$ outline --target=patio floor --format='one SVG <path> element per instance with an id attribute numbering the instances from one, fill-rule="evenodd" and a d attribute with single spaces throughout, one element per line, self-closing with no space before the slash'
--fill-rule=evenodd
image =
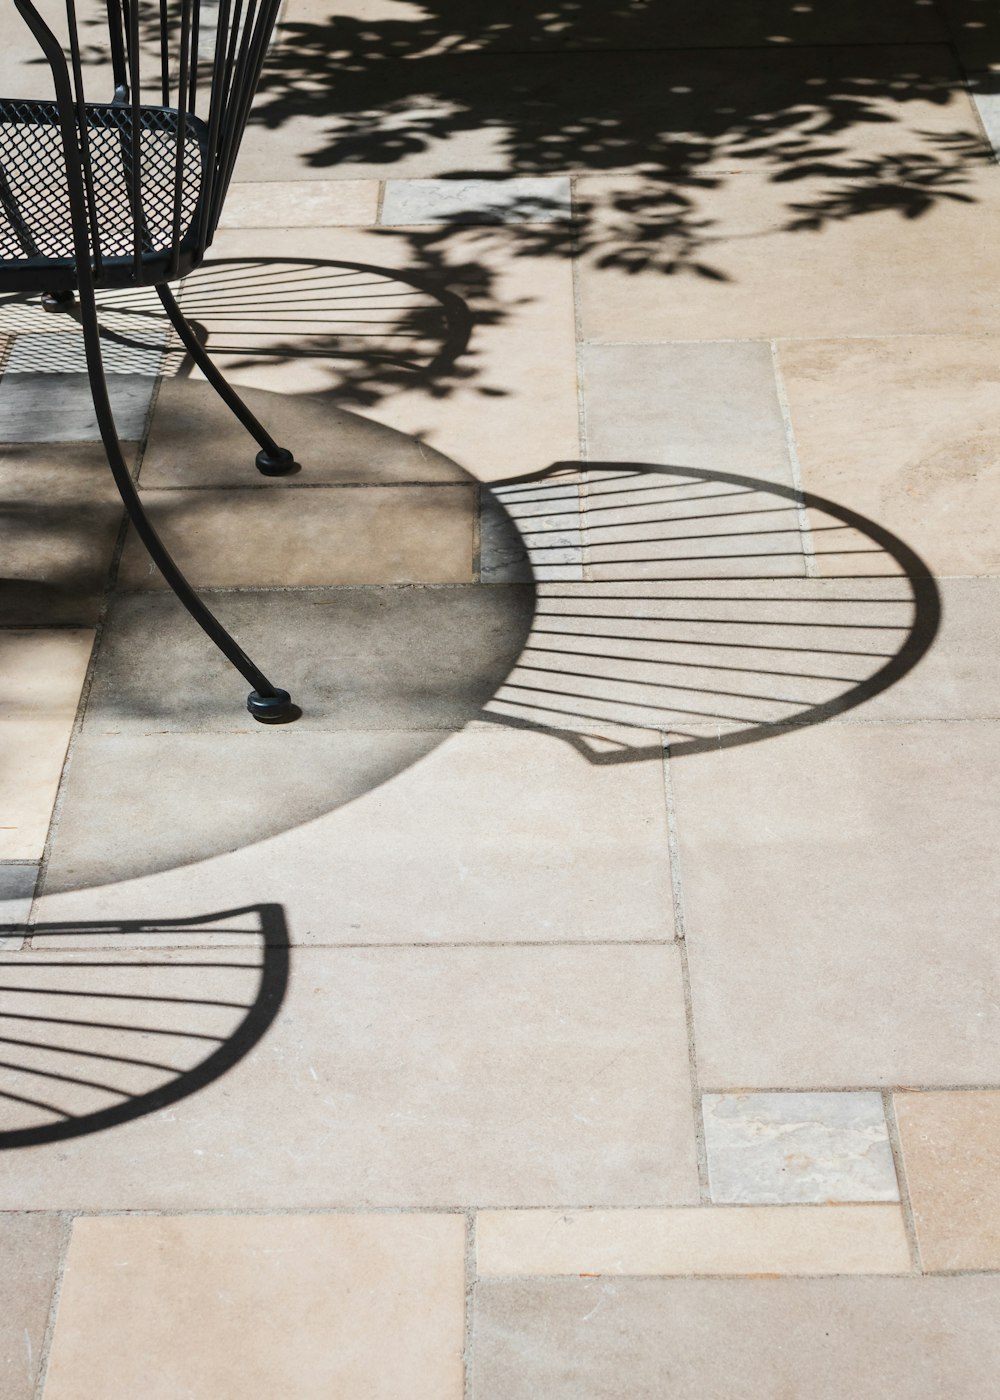
<path id="1" fill-rule="evenodd" d="M 145 293 L 102 297 L 113 404 L 151 516 L 194 584 L 303 715 L 290 726 L 256 726 L 244 710 L 245 686 L 188 619 L 123 524 L 90 405 L 77 321 L 20 298 L 0 298 L 0 647 L 3 657 L 0 853 L 0 1392 L 5 1400 L 883 1400 L 985 1400 L 1000 1369 L 1000 365 L 1000 23 L 986 0 L 715 4 L 420 0 L 287 0 L 216 244 L 179 296 L 219 363 L 302 469 L 280 480 L 254 472 L 254 446 L 183 354 Z M 0 86 L 26 95 L 38 81 L 19 35 L 0 58 Z"/>

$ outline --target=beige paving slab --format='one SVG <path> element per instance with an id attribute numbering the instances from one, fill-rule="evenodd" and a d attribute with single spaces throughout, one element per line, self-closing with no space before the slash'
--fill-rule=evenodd
<path id="1" fill-rule="evenodd" d="M 1000 755 L 996 725 L 973 722 L 826 726 L 786 732 L 751 746 L 695 754 L 671 764 L 702 1086 L 706 1089 L 835 1087 L 853 1084 L 952 1084 L 989 1082 L 994 1073 L 999 1014 L 992 991 L 997 976 L 995 874 L 995 771 Z"/>
<path id="2" fill-rule="evenodd" d="M 96 446 L 48 447 L 34 444 L 0 448 L 0 527 L 4 540 L 4 577 L 0 585 L 0 624 L 95 623 L 123 511 L 102 449 Z M 125 447 L 130 458 L 135 450 Z"/>
<path id="3" fill-rule="evenodd" d="M 776 390 L 770 345 L 762 342 L 694 343 L 659 345 L 584 346 L 582 357 L 588 459 L 593 462 L 609 460 L 671 464 L 751 475 L 790 486 L 792 482 L 783 420 Z"/>
<path id="4" fill-rule="evenodd" d="M 205 594 L 214 612 L 247 651 L 293 692 L 302 712 L 294 731 L 453 731 L 474 720 L 507 677 L 523 645 L 532 614 L 533 590 L 527 585 L 496 587 L 386 587 L 251 590 Z M 239 715 L 241 681 L 207 649 L 204 638 L 169 593 L 118 594 L 109 604 L 85 722 L 88 733 L 212 732 L 230 734 L 246 726 Z M 164 670 L 173 677 L 169 691 L 161 685 Z"/>
<path id="5" fill-rule="evenodd" d="M 526 649 L 487 705 L 488 713 L 593 740 L 614 726 L 639 732 L 713 723 L 713 733 L 760 735 L 774 724 L 982 718 L 997 714 L 997 583 L 991 579 L 912 580 L 896 574 L 866 579 L 789 579 L 772 577 L 539 584 Z"/>
<path id="6" fill-rule="evenodd" d="M 425 486 L 268 491 L 260 487 L 193 490 L 145 491 L 143 499 L 152 522 L 187 577 L 196 587 L 287 586 L 346 584 L 458 583 L 472 582 L 476 499 L 473 486 Z M 126 541 L 118 576 L 119 589 L 167 587 L 133 530 Z"/>
<path id="7" fill-rule="evenodd" d="M 327 179 L 335 168 L 346 177 L 417 178 L 502 173 L 518 176 L 601 170 L 695 170 L 717 160 L 778 160 L 788 169 L 807 170 L 817 160 L 827 163 L 844 149 L 828 143 L 831 127 L 859 151 L 884 148 L 884 124 L 899 123 L 911 150 L 932 150 L 937 133 L 954 131 L 960 109 L 967 130 L 974 129 L 968 95 L 962 91 L 953 53 L 947 45 L 810 47 L 776 43 L 743 49 L 699 48 L 691 38 L 675 51 L 644 52 L 629 44 L 613 52 L 535 53 L 527 63 L 523 53 L 492 52 L 488 60 L 443 47 L 408 62 L 373 62 L 376 38 L 369 32 L 353 63 L 341 64 L 334 77 L 321 60 L 340 43 L 328 24 L 291 33 L 257 100 L 261 123 L 250 127 L 236 171 L 242 181 L 275 178 L 275 170 Z M 634 96 L 627 110 L 615 99 L 626 84 Z"/>
<path id="8" fill-rule="evenodd" d="M 657 1400 L 666 1393 L 679 1400 L 753 1400 L 762 1395 L 810 1396 L 810 1400 L 876 1400 L 889 1392 L 915 1400 L 933 1400 L 945 1393 L 959 1400 L 978 1400 L 990 1390 L 1000 1351 L 996 1315 L 1000 1286 L 995 1278 L 931 1279 L 841 1279 L 713 1280 L 492 1280 L 479 1285 L 476 1296 L 472 1395 L 477 1400 L 524 1400 L 543 1394 L 549 1400 L 602 1400 L 605 1395 L 628 1393 L 630 1400 Z"/>
<path id="9" fill-rule="evenodd" d="M 454 15 L 398 0 L 341 0 L 333 17 L 322 0 L 291 0 L 282 13 L 281 30 L 291 46 L 314 37 L 317 46 L 328 35 L 348 47 L 353 39 L 362 53 L 414 56 L 440 49 L 492 52 L 584 48 L 658 48 L 729 45 L 739 43 L 771 45 L 918 40 L 937 40 L 945 34 L 939 15 L 930 7 L 916 7 L 901 0 L 875 7 L 852 0 L 839 4 L 824 3 L 791 8 L 782 0 L 762 0 L 737 7 L 711 0 L 695 12 L 673 2 L 641 7 L 586 4 L 570 10 L 542 11 L 535 0 L 510 0 L 500 17 L 489 12 Z"/>
<path id="10" fill-rule="evenodd" d="M 463 1386 L 464 1296 L 464 1219 L 459 1216 L 420 1214 L 78 1219 L 74 1226 L 45 1388 L 47 1400 L 76 1400 L 82 1396 L 142 1394 L 154 1400 L 201 1394 L 231 1400 L 290 1393 L 308 1400 L 339 1394 L 382 1400 L 404 1394 L 436 1400 L 460 1400 Z"/>
<path id="11" fill-rule="evenodd" d="M 669 579 L 677 581 L 801 577 L 806 573 L 805 549 L 796 500 L 787 482 L 773 486 L 767 479 L 695 468 L 611 462 L 607 466 L 597 462 L 586 474 L 586 499 L 583 512 L 586 544 L 585 561 L 587 577 L 597 582 L 643 583 Z"/>
<path id="12" fill-rule="evenodd" d="M 219 225 L 220 228 L 262 227 L 270 229 L 305 226 L 367 225 L 375 223 L 379 196 L 379 182 L 375 180 L 286 181 L 271 180 L 230 184 Z"/>
<path id="13" fill-rule="evenodd" d="M 997 1173 L 997 1149 L 1000 1138 L 1000 1091 L 994 1090 L 895 1094 L 894 1102 L 922 1266 L 926 1270 L 996 1270 L 1000 1265 L 1000 1180 Z"/>
<path id="14" fill-rule="evenodd" d="M 0 1241 L 4 1262 L 0 1280 L 0 1380 L 6 1400 L 34 1400 L 50 1306 L 60 1267 L 66 1223 L 61 1216 L 46 1214 L 16 1214 L 5 1211 L 0 1218 Z"/>
<path id="15" fill-rule="evenodd" d="M 36 862 L 26 863 L 0 863 L 0 949 L 16 949 L 21 946 L 35 891 L 39 867 Z"/>
<path id="16" fill-rule="evenodd" d="M 779 355 L 805 488 L 844 502 L 902 536 L 936 574 L 980 575 L 1000 572 L 1000 531 L 994 526 L 1000 494 L 1000 474 L 995 466 L 1000 435 L 1000 380 L 992 337 L 938 335 L 924 338 L 912 337 L 782 344 Z M 816 565 L 824 574 L 855 573 L 877 561 L 837 551 L 853 547 L 849 530 L 816 543 Z"/>
<path id="17" fill-rule="evenodd" d="M 44 847 L 55 797 L 93 642 L 92 630 L 68 629 L 55 632 L 10 629 L 0 632 L 0 654 L 6 679 L 0 710 L 0 743 L 3 749 L 0 764 L 0 859 L 29 861 L 39 859 Z"/>
<path id="18" fill-rule="evenodd" d="M 427 444 L 345 408 L 336 390 L 330 390 L 326 361 L 310 362 L 316 374 L 316 392 L 309 392 L 301 378 L 302 362 L 290 361 L 285 370 L 297 378 L 289 394 L 240 385 L 240 396 L 277 441 L 293 452 L 302 472 L 264 479 L 253 464 L 258 446 L 203 379 L 167 377 L 161 383 L 142 460 L 142 484 L 148 488 L 187 486 L 261 486 L 269 489 L 306 484 L 352 485 L 466 481 L 465 472 Z"/>
<path id="19" fill-rule="evenodd" d="M 208 346 L 237 384 L 276 389 L 295 395 L 333 388 L 341 408 L 356 402 L 364 415 L 419 439 L 480 478 L 499 479 L 579 457 L 572 270 L 563 248 L 553 256 L 523 247 L 516 227 L 451 230 L 288 230 L 279 243 L 282 257 L 346 263 L 338 272 L 356 282 L 347 308 L 324 308 L 323 293 L 317 294 L 320 333 L 309 338 L 296 319 L 283 331 L 280 306 L 272 308 L 266 339 L 310 356 L 291 359 L 287 369 L 255 354 L 261 343 L 259 321 L 246 332 L 246 312 L 238 295 L 224 324 L 217 320 L 219 304 L 202 302 L 185 288 L 184 308 L 209 331 Z M 217 258 L 274 259 L 279 248 L 269 230 L 228 230 L 219 235 L 212 250 Z M 440 286 L 462 298 L 475 320 L 467 347 L 459 313 L 446 313 L 430 288 Z M 417 339 L 390 333 L 415 329 L 407 317 L 415 305 L 421 308 Z M 385 363 L 389 352 L 412 368 Z M 334 316 L 364 316 L 367 321 L 333 320 Z M 275 273 L 275 284 L 283 297 L 285 282 Z M 320 281 L 332 291 L 328 267 Z M 424 290 L 415 295 L 412 276 Z M 441 368 L 430 369 L 443 353 Z"/>
<path id="20" fill-rule="evenodd" d="M 865 156 L 856 176 L 774 183 L 764 173 L 745 171 L 692 189 L 689 207 L 678 208 L 669 183 L 585 178 L 578 181 L 578 197 L 594 205 L 595 258 L 582 261 L 579 274 L 583 337 L 597 342 L 750 339 L 772 336 L 816 339 L 891 335 L 992 334 L 998 312 L 988 288 L 995 285 L 998 250 L 983 234 L 1000 202 L 1000 190 L 992 168 L 959 162 L 940 186 L 969 199 L 930 198 L 916 217 L 904 217 L 905 209 L 874 207 L 898 200 L 898 168 L 890 160 L 881 176 L 866 173 Z"/>
<path id="21" fill-rule="evenodd" d="M 297 734 L 294 726 L 239 735 L 160 734 L 154 718 L 148 735 L 82 735 L 75 747 L 45 887 L 40 919 L 178 917 L 265 899 L 284 905 L 295 942 L 330 943 L 601 941 L 669 939 L 673 934 L 661 748 L 653 762 L 615 765 L 546 735 L 492 726 L 453 736 L 438 731 Z M 243 691 L 235 691 L 236 724 Z"/>
<path id="22" fill-rule="evenodd" d="M 476 1267 L 480 1277 L 550 1275 L 687 1275 L 905 1273 L 911 1268 L 902 1212 L 895 1206 L 752 1206 L 744 1208 L 694 1207 L 668 1210 L 557 1212 L 552 1211 L 480 1212 L 476 1218 Z"/>
<path id="23" fill-rule="evenodd" d="M 4 1154 L 0 1174 L 7 1209 L 65 1206 L 84 1210 L 506 1205 L 602 1202 L 615 1205 L 692 1203 L 698 1192 L 680 965 L 675 949 L 630 947 L 295 950 L 288 994 L 266 1036 L 226 1074 L 168 1107 L 104 1132 Z M 196 1006 L 206 991 L 205 959 L 231 964 L 233 949 L 193 954 L 107 953 L 105 964 L 141 959 L 147 979 L 169 975 L 172 995 Z M 135 1054 L 134 1026 L 151 1029 L 150 1004 L 128 998 L 93 1005 L 82 999 L 76 1021 L 122 1022 L 117 1053 Z M 72 1053 L 89 1047 L 86 1024 L 66 1041 Z M 187 1041 L 170 1059 L 188 1069 L 193 1047 Z M 201 1008 L 201 1030 L 209 1014 L 233 1019 L 232 1008 Z M 164 967 L 179 958 L 195 965 Z"/>

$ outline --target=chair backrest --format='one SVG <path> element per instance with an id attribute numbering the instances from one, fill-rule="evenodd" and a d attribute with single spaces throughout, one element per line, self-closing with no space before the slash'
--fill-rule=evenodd
<path id="1" fill-rule="evenodd" d="M 56 102 L 4 102 L 4 165 L 20 162 L 23 185 L 30 153 L 30 134 L 48 124 L 50 140 L 64 163 L 61 182 L 51 171 L 37 170 L 38 199 L 49 199 L 50 227 L 55 223 L 52 199 L 70 200 L 78 265 L 83 231 L 95 284 L 161 282 L 185 274 L 200 262 L 216 230 L 281 0 L 106 0 L 106 20 L 81 19 L 76 0 L 59 0 L 65 11 L 65 33 L 59 37 L 31 0 L 13 2 L 38 43 L 51 72 Z"/>

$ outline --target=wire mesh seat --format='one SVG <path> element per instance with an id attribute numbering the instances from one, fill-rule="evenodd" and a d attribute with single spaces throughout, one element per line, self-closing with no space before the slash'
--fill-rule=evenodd
<path id="1" fill-rule="evenodd" d="M 87 103 L 84 110 L 96 217 L 102 257 L 98 287 L 133 285 L 135 256 L 131 221 L 121 217 L 129 207 L 132 191 L 137 188 L 141 205 L 140 242 L 143 273 L 151 283 L 168 274 L 174 244 L 179 248 L 178 276 L 193 269 L 197 255 L 203 158 L 208 135 L 204 122 L 188 114 L 185 118 L 185 143 L 189 152 L 178 197 L 175 190 L 175 167 L 179 114 L 170 108 L 140 107 L 138 181 L 131 162 L 133 115 L 131 106 Z M 0 100 L 0 291 L 22 288 L 28 262 L 33 279 L 47 290 L 75 289 L 73 216 L 66 197 L 67 179 L 58 103 L 42 101 Z M 179 229 L 175 232 L 175 206 L 180 210 Z"/>
<path id="2" fill-rule="evenodd" d="M 280 475 L 297 468 L 292 452 L 278 445 L 213 364 L 167 285 L 200 265 L 218 224 L 280 0 L 106 0 L 106 42 L 93 44 L 89 18 L 86 56 L 75 0 L 64 0 L 65 32 L 59 37 L 30 0 L 12 2 L 41 48 L 55 97 L 0 98 L 0 292 L 41 293 L 49 310 L 77 300 L 95 412 L 107 459 L 130 520 L 169 585 L 198 624 L 253 688 L 246 705 L 255 718 L 269 723 L 298 716 L 287 692 L 273 685 L 192 589 L 149 521 L 122 452 L 107 390 L 95 290 L 153 286 L 188 355 L 259 445 L 254 464 L 264 475 Z M 87 100 L 85 71 L 112 90 L 110 102 Z"/>

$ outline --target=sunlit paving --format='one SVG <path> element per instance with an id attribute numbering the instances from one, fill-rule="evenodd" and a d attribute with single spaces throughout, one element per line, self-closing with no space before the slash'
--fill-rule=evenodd
<path id="1" fill-rule="evenodd" d="M 986 1400 L 1000 1370 L 1000 974 L 997 922 L 1000 766 L 1000 17 L 986 0 L 707 0 L 513 0 L 478 6 L 452 0 L 8 0 L 0 83 L 0 1398 L 41 1400 Z"/>

